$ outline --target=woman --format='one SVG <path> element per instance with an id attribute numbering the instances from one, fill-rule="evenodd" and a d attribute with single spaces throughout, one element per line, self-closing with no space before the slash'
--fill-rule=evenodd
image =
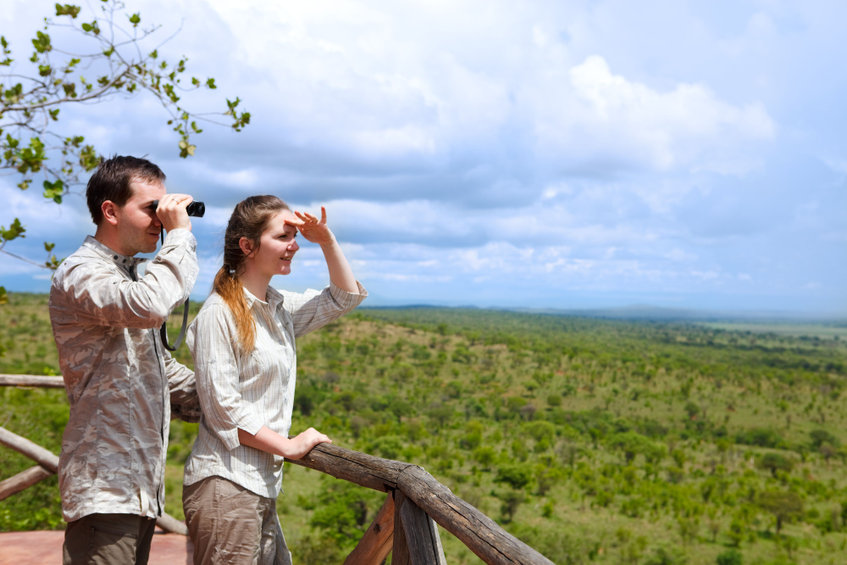
<path id="1" fill-rule="evenodd" d="M 276 512 L 276 499 L 281 489 L 284 458 L 299 459 L 319 443 L 332 441 L 313 427 L 289 439 L 296 375 L 295 338 L 323 326 L 355 308 L 367 295 L 363 287 L 359 284 L 326 221 L 326 210 L 322 207 L 320 220 L 307 213 L 293 212 L 276 196 L 253 196 L 236 205 L 225 234 L 223 265 L 215 277 L 213 290 L 190 327 L 187 342 L 194 358 L 198 393 L 203 413 L 197 438 L 185 466 L 183 502 L 189 534 L 194 546 L 194 563 L 260 564 L 286 564 L 291 562 Z M 272 276 L 290 274 L 291 261 L 299 247 L 295 239 L 298 232 L 307 240 L 320 245 L 329 271 L 330 285 L 323 290 L 298 293 L 277 290 L 269 286 Z"/>

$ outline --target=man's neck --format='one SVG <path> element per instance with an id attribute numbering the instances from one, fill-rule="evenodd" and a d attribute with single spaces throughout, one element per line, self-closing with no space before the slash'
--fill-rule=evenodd
<path id="1" fill-rule="evenodd" d="M 118 238 L 107 229 L 103 229 L 103 227 L 99 225 L 94 235 L 94 239 L 107 247 L 114 252 L 124 256 L 132 256 L 133 254 L 126 253 L 123 249 Z"/>

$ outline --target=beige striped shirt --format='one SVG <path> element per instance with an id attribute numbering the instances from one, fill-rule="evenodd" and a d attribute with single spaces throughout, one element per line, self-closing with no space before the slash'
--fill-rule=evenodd
<path id="1" fill-rule="evenodd" d="M 189 230 L 177 229 L 167 234 L 161 249 L 140 279 L 133 272 L 142 259 L 120 255 L 90 236 L 77 251 L 63 261 L 53 278 L 49 302 L 49 312 L 71 413 L 63 435 L 58 472 L 64 519 L 70 522 L 95 513 L 131 514 L 149 517 L 161 516 L 164 505 L 164 472 L 172 403 L 196 401 L 193 372 L 175 361 L 159 342 L 158 330 L 171 310 L 188 296 L 197 276 L 196 240 Z"/>
<path id="2" fill-rule="evenodd" d="M 223 477 L 261 496 L 276 498 L 281 491 L 283 458 L 239 443 L 238 428 L 255 435 L 263 425 L 285 437 L 290 430 L 296 379 L 296 359 L 295 338 L 324 326 L 358 306 L 368 294 L 360 284 L 358 294 L 348 293 L 333 284 L 321 291 L 313 290 L 297 293 L 268 288 L 266 302 L 244 291 L 255 322 L 256 334 L 254 350 L 246 355 L 239 352 L 237 331 L 230 309 L 219 295 L 212 293 L 189 328 L 187 342 L 195 361 L 195 372 L 202 413 L 198 435 L 185 466 L 184 484 L 188 486 L 210 476 Z"/>

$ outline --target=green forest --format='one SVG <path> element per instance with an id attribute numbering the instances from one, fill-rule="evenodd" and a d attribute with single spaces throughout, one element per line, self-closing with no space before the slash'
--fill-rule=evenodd
<path id="1" fill-rule="evenodd" d="M 547 313 L 423 307 L 390 309 L 363 308 L 298 342 L 298 377 L 292 434 L 313 425 L 342 447 L 420 465 L 436 479 L 557 564 L 720 565 L 787 564 L 842 564 L 847 553 L 847 431 L 843 406 L 847 379 L 847 323 L 636 321 Z M 341 563 L 371 522 L 385 495 L 288 463 L 277 510 L 296 564 Z M 10 294 L 8 304 L 0 308 L 0 373 L 56 375 L 58 370 L 44 294 Z M 0 425 L 58 453 L 68 409 L 63 390 L 1 387 Z M 54 477 L 0 502 L 0 531 L 63 528 L 57 482 Z M 167 512 L 181 520 L 181 467 L 194 439 L 196 425 L 172 422 L 167 475 Z M 441 538 L 449 564 L 476 564 L 482 561 L 444 529 Z M 0 446 L 0 480 L 31 466 L 33 462 Z M 190 354 L 182 345 L 177 357 L 190 366 Z"/>

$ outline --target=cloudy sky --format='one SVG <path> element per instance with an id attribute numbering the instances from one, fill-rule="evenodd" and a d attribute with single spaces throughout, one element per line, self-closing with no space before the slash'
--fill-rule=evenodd
<path id="1" fill-rule="evenodd" d="M 847 4 L 841 1 L 509 0 L 448 1 L 332 0 L 301 2 L 254 0 L 125 0 L 130 11 L 140 11 L 143 22 L 160 24 L 159 49 L 171 59 L 186 54 L 192 74 L 217 79 L 216 103 L 239 96 L 254 122 L 241 133 L 210 125 L 196 138 L 197 156 L 181 161 L 163 111 L 152 98 L 116 99 L 63 112 L 62 131 L 83 134 L 102 154 L 144 154 L 167 172 L 169 190 L 191 193 L 208 204 L 206 218 L 195 220 L 203 272 L 192 297 L 204 299 L 219 263 L 223 228 L 234 203 L 251 194 L 276 193 L 296 208 L 315 211 L 325 204 L 333 228 L 370 295 L 369 305 L 428 304 L 492 307 L 584 308 L 647 305 L 677 308 L 847 314 L 847 72 L 847 55 L 842 38 Z M 60 207 L 43 200 L 38 188 L 20 192 L 15 175 L 0 175 L 1 226 L 21 217 L 29 237 L 6 245 L 6 250 L 41 260 L 41 241 L 56 241 L 58 256 L 68 256 L 93 229 L 79 187 Z M 43 0 L 4 0 L 0 28 L 21 60 L 29 55 L 28 41 L 55 3 Z M 48 291 L 49 273 L 0 254 L 0 283 L 10 290 Z M 305 243 L 289 277 L 273 283 L 295 289 L 325 285 L 326 275 L 318 248 Z M 198 94 L 193 101 L 201 111 L 211 100 Z"/>

